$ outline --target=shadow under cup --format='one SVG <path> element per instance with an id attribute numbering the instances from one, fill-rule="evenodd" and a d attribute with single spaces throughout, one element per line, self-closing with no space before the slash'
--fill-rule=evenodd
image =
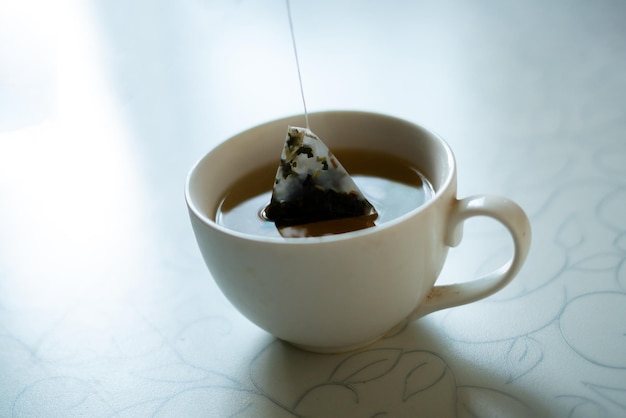
<path id="1" fill-rule="evenodd" d="M 430 181 L 435 193 L 425 204 L 400 217 L 373 228 L 329 236 L 302 238 L 280 238 L 256 236 L 230 230 L 216 223 L 215 216 L 222 199 L 239 178 L 254 170 L 279 161 L 288 125 L 301 126 L 304 120 L 301 116 L 282 119 L 258 126 L 228 139 L 200 160 L 187 177 L 186 199 L 194 232 L 203 257 L 214 279 L 224 294 L 243 315 L 277 337 L 313 351 L 344 351 L 370 343 L 405 321 L 428 294 L 441 270 L 447 253 L 447 219 L 452 201 L 456 200 L 456 174 L 453 154 L 442 139 L 415 124 L 389 116 L 363 112 L 333 111 L 309 114 L 310 128 L 332 149 L 353 149 L 382 152 L 408 160 Z"/>

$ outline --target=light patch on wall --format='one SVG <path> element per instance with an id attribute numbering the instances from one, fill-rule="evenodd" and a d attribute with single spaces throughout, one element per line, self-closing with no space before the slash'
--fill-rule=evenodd
<path id="1" fill-rule="evenodd" d="M 64 306 L 76 300 L 114 301 L 126 293 L 133 283 L 127 282 L 134 268 L 139 270 L 139 259 L 149 253 L 150 233 L 137 158 L 133 154 L 125 123 L 116 109 L 98 53 L 98 40 L 86 10 L 75 7 L 63 11 L 63 24 L 58 26 L 58 42 L 55 46 L 58 66 L 56 71 L 58 91 L 55 116 L 38 124 L 0 134 L 0 226 L 3 236 L 0 246 L 2 305 Z M 124 239 L 129 233 L 137 238 L 128 243 Z"/>

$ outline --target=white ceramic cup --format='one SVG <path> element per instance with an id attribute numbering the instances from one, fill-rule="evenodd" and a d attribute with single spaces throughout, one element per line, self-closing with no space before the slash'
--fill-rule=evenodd
<path id="1" fill-rule="evenodd" d="M 506 285 L 519 271 L 528 253 L 531 234 L 528 218 L 517 204 L 503 197 L 482 195 L 457 200 L 457 175 L 454 157 L 450 148 L 439 136 L 411 122 L 384 115 L 364 112 L 332 111 L 309 114 L 310 127 L 330 148 L 374 150 L 392 154 L 410 160 L 430 180 L 435 192 L 430 200 L 401 217 L 372 228 L 335 235 L 305 238 L 279 238 L 259 236 L 233 231 L 216 223 L 215 216 L 219 203 L 239 176 L 273 162 L 278 163 L 288 125 L 302 125 L 302 116 L 282 119 L 258 126 L 230 138 L 212 150 L 193 167 L 187 178 L 185 194 L 192 226 L 202 255 L 214 279 L 226 297 L 247 318 L 270 333 L 299 347 L 318 352 L 341 352 L 369 344 L 409 321 L 434 311 L 475 301 L 494 293 Z M 485 277 L 459 284 L 434 286 L 450 248 L 461 241 L 463 221 L 474 216 L 487 216 L 501 222 L 511 234 L 514 245 L 513 255 L 505 265 Z"/>

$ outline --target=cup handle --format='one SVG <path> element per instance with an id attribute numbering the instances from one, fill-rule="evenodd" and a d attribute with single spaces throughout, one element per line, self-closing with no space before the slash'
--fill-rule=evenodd
<path id="1" fill-rule="evenodd" d="M 491 195 L 478 195 L 455 201 L 449 219 L 449 227 L 445 242 L 447 246 L 454 247 L 460 243 L 462 236 L 462 228 L 464 221 L 471 217 L 484 216 L 493 218 L 505 226 L 512 236 L 514 247 L 512 258 L 506 263 L 488 275 L 469 282 L 447 285 L 434 286 L 429 293 L 424 301 L 414 310 L 407 320 L 413 320 L 438 310 L 469 303 L 486 297 L 498 291 L 507 285 L 519 271 L 527 256 L 529 250 L 531 238 L 531 229 L 529 221 L 525 213 L 515 202 L 503 197 Z"/>

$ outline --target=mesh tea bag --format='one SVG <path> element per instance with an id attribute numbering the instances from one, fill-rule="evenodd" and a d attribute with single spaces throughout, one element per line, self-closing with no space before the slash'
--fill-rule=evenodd
<path id="1" fill-rule="evenodd" d="M 293 225 L 358 216 L 376 215 L 376 210 L 364 196 L 341 164 L 319 137 L 309 129 L 289 126 L 274 184 L 271 201 L 265 211 L 266 217 L 278 225 Z"/>

